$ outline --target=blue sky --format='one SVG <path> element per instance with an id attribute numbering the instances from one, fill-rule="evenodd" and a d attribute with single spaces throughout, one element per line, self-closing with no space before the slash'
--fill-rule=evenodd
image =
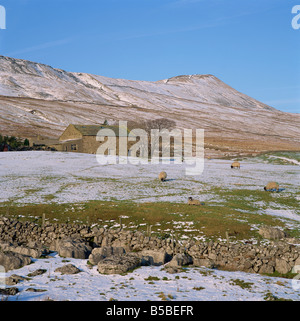
<path id="1" fill-rule="evenodd" d="M 260 1 L 248 0 L 84 0 L 0 0 L 0 4 L 6 8 L 6 30 L 0 30 L 0 55 L 40 62 L 69 71 L 91 73 L 116 78 L 153 81 L 185 74 L 213 74 L 229 85 L 248 95 L 283 111 L 300 112 L 300 29 L 296 30 L 292 28 L 291 22 L 293 18 L 292 7 L 300 4 L 300 0 L 264 0 Z"/>

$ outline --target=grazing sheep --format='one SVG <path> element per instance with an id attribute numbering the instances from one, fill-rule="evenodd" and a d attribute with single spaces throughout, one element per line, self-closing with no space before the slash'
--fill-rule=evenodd
<path id="1" fill-rule="evenodd" d="M 236 161 L 232 163 L 231 168 L 236 168 L 240 169 L 240 163 L 237 161 Z"/>
<path id="2" fill-rule="evenodd" d="M 275 182 L 269 182 L 264 188 L 265 191 L 279 191 L 279 184 Z"/>
<path id="3" fill-rule="evenodd" d="M 188 204 L 191 205 L 202 205 L 200 201 L 199 200 L 195 200 L 191 197 L 189 197 L 188 200 Z"/>
<path id="4" fill-rule="evenodd" d="M 159 175 L 159 180 L 161 181 L 165 181 L 167 177 L 167 176 L 166 172 L 161 172 Z"/>

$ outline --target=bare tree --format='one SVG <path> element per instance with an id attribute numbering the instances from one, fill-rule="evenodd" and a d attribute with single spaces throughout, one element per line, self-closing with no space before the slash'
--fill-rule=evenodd
<path id="1" fill-rule="evenodd" d="M 163 147 L 167 150 L 172 150 L 171 146 L 175 145 L 173 137 L 170 137 L 170 144 L 163 146 L 162 139 L 156 136 L 156 139 L 153 139 L 153 135 L 151 136 L 152 133 L 157 132 L 161 133 L 165 130 L 166 131 L 170 131 L 176 127 L 176 122 L 172 120 L 165 118 L 159 118 L 157 119 L 137 121 L 129 121 L 127 125 L 129 130 L 132 130 L 137 128 L 142 129 L 147 133 L 148 137 L 148 156 L 151 157 L 154 150 L 159 151 L 159 155 L 162 157 Z"/>

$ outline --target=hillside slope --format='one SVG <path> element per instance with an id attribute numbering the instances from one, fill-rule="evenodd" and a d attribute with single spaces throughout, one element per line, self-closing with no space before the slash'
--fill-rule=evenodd
<path id="1" fill-rule="evenodd" d="M 69 123 L 84 124 L 100 124 L 106 119 L 111 121 L 149 119 L 164 117 L 174 120 L 179 128 L 204 128 L 207 152 L 213 155 L 223 155 L 235 153 L 254 153 L 267 150 L 299 150 L 300 134 L 299 124 L 300 115 L 281 112 L 237 91 L 212 75 L 184 75 L 154 82 L 116 79 L 90 74 L 69 72 L 38 63 L 23 60 L 0 56 L 0 133 L 21 136 L 33 136 L 38 134 L 50 137 L 58 137 Z"/>

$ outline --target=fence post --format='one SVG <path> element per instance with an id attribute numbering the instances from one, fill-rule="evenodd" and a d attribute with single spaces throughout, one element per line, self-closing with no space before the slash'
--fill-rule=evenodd
<path id="1" fill-rule="evenodd" d="M 225 233 L 226 235 L 227 245 L 229 245 L 229 235 L 227 231 Z"/>
<path id="2" fill-rule="evenodd" d="M 174 256 L 175 247 L 174 246 L 174 231 L 172 231 L 172 255 Z"/>

